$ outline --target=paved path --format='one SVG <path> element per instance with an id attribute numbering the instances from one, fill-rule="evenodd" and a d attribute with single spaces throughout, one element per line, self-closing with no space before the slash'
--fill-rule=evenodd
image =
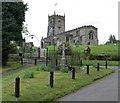
<path id="1" fill-rule="evenodd" d="M 116 69 L 116 73 L 115 73 L 111 75 L 106 77 L 99 80 L 98 80 L 92 84 L 87 86 L 76 92 L 68 95 L 64 97 L 59 99 L 58 101 L 118 101 L 118 69 L 117 71 L 118 67 L 113 67 L 111 68 Z"/>

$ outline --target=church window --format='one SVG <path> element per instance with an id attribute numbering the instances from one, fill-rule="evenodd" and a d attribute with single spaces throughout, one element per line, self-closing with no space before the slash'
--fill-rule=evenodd
<path id="1" fill-rule="evenodd" d="M 61 27 L 58 27 L 58 29 L 61 29 Z"/>
<path id="2" fill-rule="evenodd" d="M 59 23 L 62 21 L 58 20 Z"/>
<path id="3" fill-rule="evenodd" d="M 66 37 L 66 42 L 69 42 L 69 37 Z"/>
<path id="4" fill-rule="evenodd" d="M 80 34 L 80 32 L 78 31 L 76 31 L 76 36 L 79 36 Z"/>
<path id="5" fill-rule="evenodd" d="M 73 42 L 75 43 L 75 39 Z"/>
<path id="6" fill-rule="evenodd" d="M 89 35 L 89 39 L 93 40 L 93 33 L 94 35 L 93 31 L 90 31 Z"/>

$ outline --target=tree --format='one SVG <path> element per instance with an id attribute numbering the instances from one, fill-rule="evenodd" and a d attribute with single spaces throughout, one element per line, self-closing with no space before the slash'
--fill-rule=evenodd
<path id="1" fill-rule="evenodd" d="M 12 49 L 10 43 L 12 41 L 13 41 L 18 45 L 20 46 L 22 43 L 22 32 L 21 34 L 23 27 L 23 25 L 22 27 L 24 20 L 25 22 L 25 12 L 26 12 L 28 8 L 27 9 L 27 4 L 25 4 L 22 2 L 2 2 L 2 64 L 5 65 L 8 59 L 8 55 L 11 53 Z"/>
<path id="2" fill-rule="evenodd" d="M 115 35 L 112 35 L 112 33 L 109 37 L 109 42 L 110 44 L 114 44 L 116 41 Z"/>

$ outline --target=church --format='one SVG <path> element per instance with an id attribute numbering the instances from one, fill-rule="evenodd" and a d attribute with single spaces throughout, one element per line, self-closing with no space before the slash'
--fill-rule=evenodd
<path id="1" fill-rule="evenodd" d="M 58 47 L 61 43 L 66 42 L 70 44 L 71 45 L 98 45 L 98 39 L 97 28 L 91 25 L 84 26 L 80 27 L 67 31 L 65 31 L 65 14 L 63 15 L 59 15 L 54 12 L 54 14 L 50 16 L 48 14 L 48 25 L 47 36 L 46 38 L 42 38 L 41 41 L 41 45 L 42 43 L 43 47 L 45 47 L 49 45 L 58 45 Z"/>

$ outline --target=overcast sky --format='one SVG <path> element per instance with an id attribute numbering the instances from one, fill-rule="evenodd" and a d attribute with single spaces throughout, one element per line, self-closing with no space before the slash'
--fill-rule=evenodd
<path id="1" fill-rule="evenodd" d="M 101 44 L 105 43 L 108 39 L 110 34 L 115 35 L 117 40 L 118 38 L 118 1 L 120 0 L 22 0 L 25 2 L 23 3 L 28 3 L 28 10 L 26 13 L 26 20 L 25 24 L 28 24 L 28 29 L 30 33 L 31 34 L 35 35 L 39 40 L 40 41 L 42 36 L 45 37 L 47 36 L 48 17 L 48 13 L 50 15 L 53 15 L 54 11 L 56 11 L 56 14 L 64 15 L 65 12 L 65 29 L 66 31 L 69 30 L 86 25 L 92 25 L 98 28 L 98 34 L 99 44 Z M 34 41 L 34 43 L 37 47 L 38 46 L 38 42 L 36 38 L 35 38 L 32 40 L 29 38 L 27 41 Z M 57 3 L 56 7 L 54 4 L 56 4 Z"/>

